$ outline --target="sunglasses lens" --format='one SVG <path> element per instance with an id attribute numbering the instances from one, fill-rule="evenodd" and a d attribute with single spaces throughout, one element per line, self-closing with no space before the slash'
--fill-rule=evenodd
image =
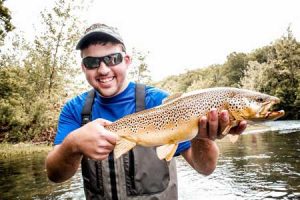
<path id="1" fill-rule="evenodd" d="M 94 69 L 99 67 L 100 63 L 99 61 L 101 60 L 97 57 L 87 57 L 82 60 L 82 61 L 84 65 L 87 69 Z"/>
<path id="2" fill-rule="evenodd" d="M 122 62 L 123 58 L 121 53 L 115 53 L 117 54 L 107 55 L 109 56 L 104 56 L 103 59 L 104 63 L 108 66 L 114 66 L 120 64 Z"/>
<path id="3" fill-rule="evenodd" d="M 84 66 L 88 69 L 95 69 L 99 67 L 102 60 L 105 64 L 105 65 L 110 67 L 113 66 L 120 64 L 123 60 L 123 57 L 121 53 L 116 53 L 114 54 L 109 55 L 102 57 L 89 57 L 83 58 L 82 62 Z"/>

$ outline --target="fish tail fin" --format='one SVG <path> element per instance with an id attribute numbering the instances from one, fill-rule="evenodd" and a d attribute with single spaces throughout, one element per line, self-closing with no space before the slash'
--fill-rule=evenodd
<path id="1" fill-rule="evenodd" d="M 136 142 L 134 142 L 125 138 L 121 137 L 120 136 L 120 140 L 118 140 L 116 145 L 114 149 L 114 155 L 115 159 L 117 159 L 121 156 L 126 153 L 134 147 L 136 146 Z"/>
<path id="2" fill-rule="evenodd" d="M 156 148 L 157 155 L 160 160 L 165 159 L 166 161 L 170 161 L 173 157 L 177 149 L 178 145 L 179 144 L 167 144 Z"/>

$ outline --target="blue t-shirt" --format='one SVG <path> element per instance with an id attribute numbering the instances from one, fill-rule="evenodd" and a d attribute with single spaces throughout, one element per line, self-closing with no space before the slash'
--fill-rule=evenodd
<path id="1" fill-rule="evenodd" d="M 102 118 L 113 122 L 127 115 L 131 114 L 135 112 L 135 89 L 136 83 L 130 82 L 127 88 L 121 93 L 111 98 L 102 98 L 97 91 L 92 108 L 92 121 L 98 118 Z M 86 97 L 87 99 L 88 91 L 77 96 L 66 103 L 63 108 L 60 114 L 57 133 L 54 142 L 55 145 L 60 144 L 69 133 L 76 129 L 80 128 L 82 120 L 81 117 L 81 112 L 85 103 Z M 167 93 L 157 88 L 146 86 L 145 105 L 147 109 L 152 108 L 161 104 L 163 99 L 169 95 Z M 179 155 L 182 152 L 190 148 L 190 141 L 186 141 L 179 144 L 175 156 Z"/>

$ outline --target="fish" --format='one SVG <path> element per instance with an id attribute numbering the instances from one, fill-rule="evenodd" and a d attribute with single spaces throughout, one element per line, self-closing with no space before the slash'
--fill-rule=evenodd
<path id="1" fill-rule="evenodd" d="M 105 128 L 119 136 L 115 147 L 113 151 L 115 159 L 117 159 L 137 145 L 148 147 L 156 147 L 156 152 L 159 159 L 164 159 L 168 162 L 173 158 L 179 143 L 193 139 L 198 134 L 198 123 L 201 116 L 207 116 L 208 112 L 213 108 L 217 109 L 219 115 L 222 110 L 228 110 L 230 122 L 221 134 L 225 136 L 229 133 L 231 128 L 237 126 L 240 121 L 244 120 L 256 122 L 270 120 L 276 120 L 284 115 L 284 110 L 276 111 L 270 111 L 271 107 L 280 102 L 279 98 L 266 94 L 250 90 L 230 87 L 218 87 L 212 88 L 197 90 L 186 93 L 177 93 L 164 99 L 162 104 L 156 107 L 132 114 L 126 116 L 105 127 Z"/>

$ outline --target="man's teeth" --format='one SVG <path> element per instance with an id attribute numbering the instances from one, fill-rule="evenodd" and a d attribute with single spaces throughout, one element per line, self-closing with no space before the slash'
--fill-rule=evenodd
<path id="1" fill-rule="evenodd" d="M 111 78 L 104 78 L 98 80 L 102 83 L 105 83 L 113 80 L 114 77 L 109 77 Z"/>

